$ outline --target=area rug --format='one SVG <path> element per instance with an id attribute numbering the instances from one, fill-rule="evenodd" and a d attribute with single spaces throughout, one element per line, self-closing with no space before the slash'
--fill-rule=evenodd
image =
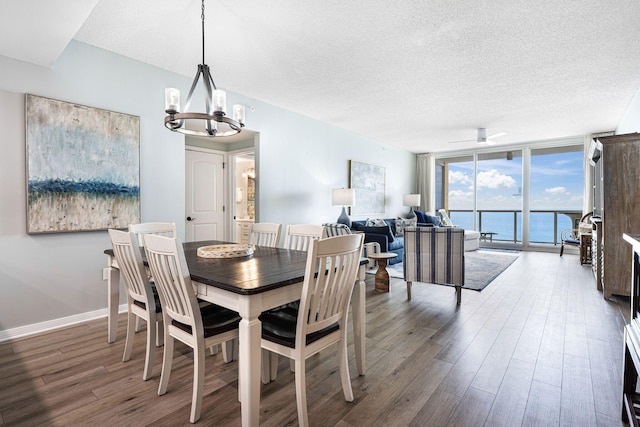
<path id="1" fill-rule="evenodd" d="M 473 290 L 480 291 L 488 285 L 512 264 L 518 257 L 518 251 L 479 250 L 473 251 L 465 252 L 465 284 L 462 288 Z M 403 279 L 403 263 L 398 263 L 387 267 L 388 272 L 391 277 Z M 367 273 L 374 274 L 377 269 L 368 270 Z"/>

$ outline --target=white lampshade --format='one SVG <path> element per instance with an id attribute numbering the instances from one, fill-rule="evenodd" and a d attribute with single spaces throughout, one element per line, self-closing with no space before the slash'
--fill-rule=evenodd
<path id="1" fill-rule="evenodd" d="M 403 195 L 403 206 L 413 206 L 411 207 L 417 206 L 415 207 L 420 206 L 420 194 L 407 194 Z"/>
<path id="2" fill-rule="evenodd" d="M 339 189 L 332 189 L 332 206 L 351 206 L 355 205 L 355 189 L 348 189 L 343 188 Z"/>

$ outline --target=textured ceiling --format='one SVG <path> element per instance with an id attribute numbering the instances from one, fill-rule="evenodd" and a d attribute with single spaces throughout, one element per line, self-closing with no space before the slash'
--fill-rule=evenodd
<path id="1" fill-rule="evenodd" d="M 413 152 L 445 151 L 473 147 L 474 143 L 448 144 L 456 140 L 474 140 L 477 127 L 487 127 L 487 133 L 507 132 L 495 142 L 506 144 L 579 135 L 614 130 L 640 84 L 640 2 L 627 0 L 505 1 L 473 0 L 408 1 L 210 0 L 206 2 L 206 61 L 218 86 Z M 201 59 L 200 2 L 195 0 L 168 1 L 148 0 L 57 0 L 46 2 L 31 0 L 0 0 L 3 12 L 0 23 L 0 54 L 43 65 L 51 64 L 71 38 L 103 48 L 192 78 Z"/>

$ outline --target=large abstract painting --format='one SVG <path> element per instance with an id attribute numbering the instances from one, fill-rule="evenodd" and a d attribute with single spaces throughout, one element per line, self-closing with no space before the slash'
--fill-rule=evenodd
<path id="1" fill-rule="evenodd" d="M 140 134 L 139 117 L 26 94 L 27 217 L 27 233 L 49 233 L 126 228 L 129 224 L 140 222 L 139 172 Z"/>
<path id="2" fill-rule="evenodd" d="M 385 167 L 350 160 L 350 187 L 355 190 L 355 205 L 350 208 L 351 215 L 358 215 L 381 214 L 385 212 Z"/>

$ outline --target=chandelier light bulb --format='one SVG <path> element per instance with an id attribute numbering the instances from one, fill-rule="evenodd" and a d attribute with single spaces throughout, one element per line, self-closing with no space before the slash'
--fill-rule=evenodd
<path id="1" fill-rule="evenodd" d="M 245 108 L 243 105 L 235 104 L 233 107 L 233 119 L 237 121 L 242 125 L 244 125 L 245 121 Z"/>
<path id="2" fill-rule="evenodd" d="M 214 113 L 220 113 L 226 114 L 226 92 L 223 90 L 217 89 L 213 91 L 213 99 Z"/>
<path id="3" fill-rule="evenodd" d="M 165 88 L 165 111 L 169 114 L 174 114 L 180 112 L 180 91 L 175 88 Z"/>

